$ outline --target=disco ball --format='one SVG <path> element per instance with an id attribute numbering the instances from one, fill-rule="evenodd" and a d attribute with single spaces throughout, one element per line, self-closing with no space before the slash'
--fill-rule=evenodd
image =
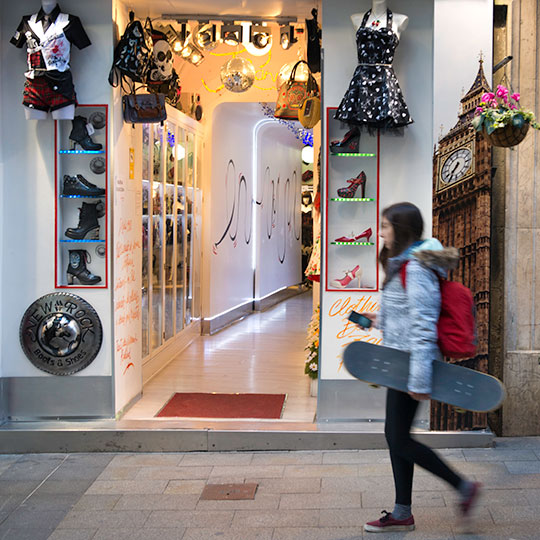
<path id="1" fill-rule="evenodd" d="M 276 79 L 276 88 L 279 90 L 284 83 L 288 81 L 291 75 L 292 70 L 297 62 L 298 61 L 287 63 L 282 66 Z M 296 81 L 308 81 L 309 75 L 309 67 L 304 63 L 300 63 L 297 68 L 295 78 Z"/>
<path id="2" fill-rule="evenodd" d="M 221 76 L 221 80 L 227 90 L 237 93 L 244 92 L 252 86 L 255 80 L 255 69 L 252 63 L 240 57 L 233 58 L 222 66 L 220 76 Z"/>

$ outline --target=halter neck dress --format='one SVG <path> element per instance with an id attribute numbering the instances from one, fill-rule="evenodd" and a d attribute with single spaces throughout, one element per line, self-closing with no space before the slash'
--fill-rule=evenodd
<path id="1" fill-rule="evenodd" d="M 388 8 L 386 28 L 365 27 L 372 10 L 366 12 L 356 34 L 356 38 L 358 57 L 358 63 L 348 89 L 334 117 L 348 124 L 372 129 L 390 130 L 403 127 L 413 122 L 404 99 L 392 66 L 395 50 L 400 40 L 392 28 L 393 14 Z"/>

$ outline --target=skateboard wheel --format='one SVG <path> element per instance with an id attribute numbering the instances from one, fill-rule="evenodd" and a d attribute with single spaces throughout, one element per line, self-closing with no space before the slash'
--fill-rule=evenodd
<path id="1" fill-rule="evenodd" d="M 371 384 L 373 383 L 369 384 L 369 386 L 376 389 L 380 388 L 380 385 L 376 384 Z"/>

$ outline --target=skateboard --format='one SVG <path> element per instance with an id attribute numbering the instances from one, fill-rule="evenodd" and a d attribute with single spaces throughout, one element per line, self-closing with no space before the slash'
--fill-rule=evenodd
<path id="1" fill-rule="evenodd" d="M 506 395 L 503 384 L 496 378 L 487 374 L 457 365 L 435 360 L 433 364 L 433 378 L 431 399 L 452 405 L 458 409 L 468 410 L 478 412 L 486 412 L 499 408 Z M 409 353 L 392 348 L 360 341 L 356 341 L 349 344 L 344 351 L 344 365 L 351 375 L 372 385 L 383 386 L 404 392 L 408 392 L 407 387 L 409 372 Z"/>

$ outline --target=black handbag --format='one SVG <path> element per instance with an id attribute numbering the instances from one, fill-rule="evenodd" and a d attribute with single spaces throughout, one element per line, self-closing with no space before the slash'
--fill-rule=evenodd
<path id="1" fill-rule="evenodd" d="M 123 108 L 123 116 L 126 123 L 162 123 L 167 117 L 165 102 L 165 96 L 162 94 L 130 94 L 122 96 Z"/>

